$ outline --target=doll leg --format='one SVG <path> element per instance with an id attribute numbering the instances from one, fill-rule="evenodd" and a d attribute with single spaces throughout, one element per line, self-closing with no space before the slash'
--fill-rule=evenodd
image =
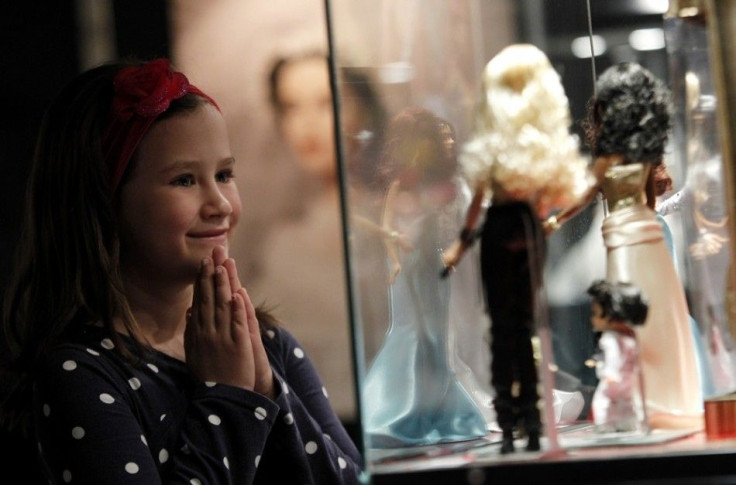
<path id="1" fill-rule="evenodd" d="M 537 389 L 538 379 L 531 338 L 531 332 L 527 322 L 519 322 L 519 327 L 516 332 L 517 344 L 516 357 L 518 361 L 520 390 L 519 401 L 519 413 L 524 421 L 524 428 L 528 438 L 527 451 L 537 451 L 541 448 L 539 441 L 541 426 L 540 412 L 538 406 L 539 395 Z"/>
<path id="2" fill-rule="evenodd" d="M 506 454 L 514 451 L 513 434 L 517 419 L 514 407 L 514 401 L 512 393 L 513 378 L 515 374 L 514 365 L 515 343 L 507 325 L 497 320 L 492 323 L 491 364 L 492 384 L 495 394 L 493 402 L 497 417 L 498 424 L 503 433 L 503 439 L 501 453 Z"/>

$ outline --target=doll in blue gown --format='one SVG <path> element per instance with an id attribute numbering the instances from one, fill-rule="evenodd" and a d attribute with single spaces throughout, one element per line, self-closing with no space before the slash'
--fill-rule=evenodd
<path id="1" fill-rule="evenodd" d="M 387 193 L 382 224 L 387 235 L 386 247 L 389 258 L 389 287 L 390 325 L 382 345 L 366 375 L 363 388 L 363 408 L 365 428 L 373 448 L 385 448 L 462 441 L 486 436 L 488 425 L 484 412 L 457 375 L 455 349 L 451 349 L 450 298 L 450 281 L 436 278 L 443 265 L 441 257 L 443 248 L 452 241 L 462 218 L 464 208 L 461 182 L 456 173 L 457 164 L 452 126 L 429 111 L 419 108 L 407 108 L 394 118 L 387 133 L 387 146 L 380 163 L 392 181 Z"/>

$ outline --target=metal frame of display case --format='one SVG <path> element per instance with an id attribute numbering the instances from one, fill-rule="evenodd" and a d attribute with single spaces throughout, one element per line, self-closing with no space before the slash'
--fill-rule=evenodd
<path id="1" fill-rule="evenodd" d="M 540 453 L 501 457 L 495 448 L 490 452 L 482 447 L 440 447 L 421 456 L 386 461 L 373 467 L 364 477 L 364 482 L 378 485 L 401 484 L 468 484 L 525 483 L 558 484 L 566 483 L 651 485 L 658 484 L 713 484 L 736 483 L 736 440 L 708 440 L 703 432 L 685 432 L 678 438 L 651 445 L 565 448 Z M 734 134 L 736 127 L 736 69 L 736 0 L 706 0 L 714 67 L 713 76 L 717 85 L 719 126 L 720 133 Z M 733 217 L 736 212 L 736 161 L 730 136 L 722 136 L 722 144 L 731 240 L 736 241 L 736 223 Z M 330 0 L 325 0 L 330 50 L 332 92 L 339 93 L 336 59 L 334 55 L 333 18 Z M 351 325 L 356 361 L 356 382 L 360 382 L 363 352 L 358 329 Z M 345 241 L 349 239 L 344 167 L 341 162 L 339 172 L 343 187 L 341 202 Z M 341 133 L 340 98 L 335 96 L 335 131 Z M 729 293 L 731 303 L 729 320 L 732 327 L 736 323 L 736 298 Z M 343 136 L 336 136 L 338 152 L 343 153 Z M 736 258 L 736 246 L 730 243 L 731 259 Z M 348 289 L 352 299 L 351 277 L 347 277 Z M 346 269 L 351 273 L 351 261 L 348 253 Z M 736 270 L 728 272 L 732 281 L 736 279 Z M 351 318 L 355 318 L 355 305 L 351 304 Z M 736 283 L 728 289 L 736 289 Z"/>

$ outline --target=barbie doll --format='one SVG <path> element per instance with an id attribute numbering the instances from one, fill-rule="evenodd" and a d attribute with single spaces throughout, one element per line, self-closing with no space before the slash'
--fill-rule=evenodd
<path id="1" fill-rule="evenodd" d="M 635 286 L 625 283 L 612 283 L 605 280 L 597 280 L 588 289 L 588 294 L 592 297 L 591 308 L 591 323 L 594 330 L 602 333 L 598 343 L 604 357 L 596 364 L 596 371 L 599 381 L 593 399 L 592 410 L 597 432 L 605 433 L 612 432 L 648 433 L 649 428 L 646 416 L 638 346 L 635 332 L 632 327 L 644 324 L 648 309 L 646 299 Z"/>
<path id="2" fill-rule="evenodd" d="M 456 173 L 457 165 L 452 126 L 429 111 L 421 108 L 408 108 L 399 113 L 391 122 L 387 131 L 387 144 L 381 163 L 384 171 L 392 182 L 387 193 L 382 224 L 388 236 L 385 240 L 389 257 L 390 299 L 390 327 L 378 352 L 365 377 L 363 392 L 364 423 L 372 446 L 376 448 L 458 441 L 483 437 L 487 432 L 487 423 L 482 409 L 458 377 L 455 365 L 449 310 L 450 302 L 450 282 L 435 277 L 442 266 L 441 250 L 456 233 L 465 203 L 460 193 L 461 185 Z"/>
<path id="3" fill-rule="evenodd" d="M 584 159 L 580 156 L 578 140 L 569 133 L 570 118 L 568 102 L 559 78 L 543 52 L 531 45 L 519 44 L 507 47 L 489 62 L 483 74 L 483 94 L 476 124 L 476 135 L 464 149 L 463 167 L 476 188 L 459 240 L 443 254 L 447 274 L 451 272 L 474 239 L 484 200 L 491 198 L 480 233 L 481 247 L 480 253 L 481 270 L 487 305 L 491 320 L 491 376 L 498 423 L 503 432 L 502 453 L 514 452 L 513 434 L 518 421 L 523 421 L 523 428 L 528 436 L 527 450 L 538 450 L 541 428 L 537 388 L 537 372 L 531 340 L 541 316 L 537 312 L 542 284 L 545 249 L 544 235 L 540 221 L 552 209 L 576 200 L 588 189 L 589 179 Z M 517 395 L 511 391 L 516 385 L 520 389 Z"/>
<path id="4" fill-rule="evenodd" d="M 663 230 L 653 210 L 656 192 L 655 179 L 656 168 L 662 161 L 671 121 L 670 95 L 665 85 L 649 71 L 634 63 L 623 63 L 607 69 L 597 81 L 597 95 L 591 102 L 586 130 L 595 160 L 593 171 L 597 180 L 582 204 L 574 205 L 547 220 L 546 226 L 549 231 L 568 219 L 587 204 L 600 189 L 606 198 L 609 213 L 604 220 L 602 230 L 607 253 L 607 279 L 611 281 L 630 281 L 645 292 L 649 300 L 649 314 L 646 324 L 636 329 L 640 347 L 648 415 L 653 427 L 660 425 L 665 427 L 698 424 L 702 413 L 702 397 L 693 338 L 685 295 L 663 236 Z"/>

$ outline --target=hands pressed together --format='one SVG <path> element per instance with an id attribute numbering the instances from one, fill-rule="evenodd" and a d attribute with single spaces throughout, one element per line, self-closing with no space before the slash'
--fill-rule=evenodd
<path id="1" fill-rule="evenodd" d="M 200 273 L 195 283 L 193 301 L 187 316 L 187 326 L 184 337 L 187 365 L 195 378 L 239 387 L 254 391 L 271 398 L 275 396 L 272 370 L 262 343 L 259 325 L 254 307 L 246 290 L 241 286 L 234 260 L 227 257 L 225 248 L 218 246 L 214 250 L 211 258 L 206 258 L 202 261 Z"/>

